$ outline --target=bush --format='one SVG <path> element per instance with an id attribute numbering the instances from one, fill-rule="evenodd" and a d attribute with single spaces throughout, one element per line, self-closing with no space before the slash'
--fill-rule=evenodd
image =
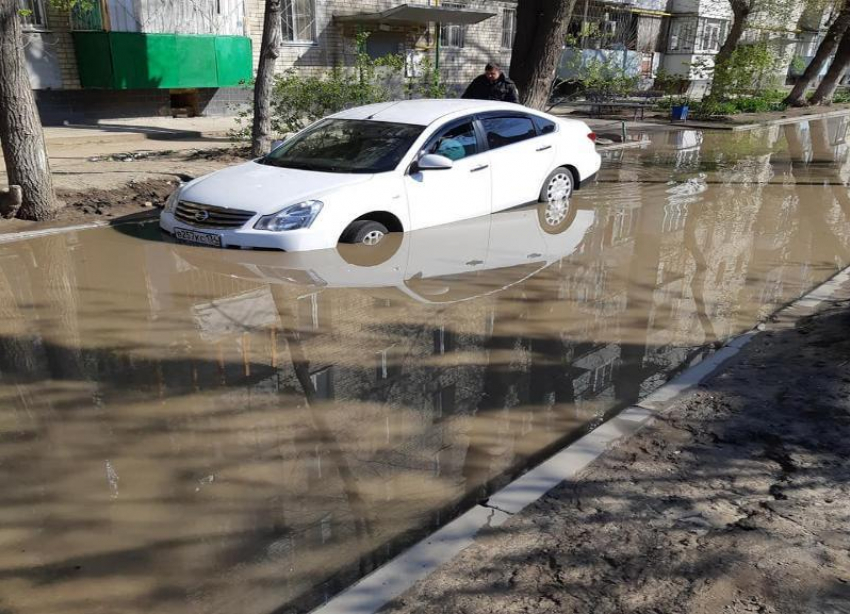
<path id="1" fill-rule="evenodd" d="M 850 90 L 846 89 L 836 90 L 833 96 L 832 101 L 834 103 L 838 103 L 838 104 L 850 102 Z"/>
<path id="2" fill-rule="evenodd" d="M 785 92 L 770 88 L 774 83 L 778 59 L 775 52 L 767 41 L 738 46 L 727 61 L 714 67 L 703 65 L 695 65 L 693 69 L 704 76 L 712 78 L 711 93 L 693 107 L 694 117 L 707 118 L 745 113 L 767 112 L 784 109 Z"/>
<path id="3" fill-rule="evenodd" d="M 727 61 L 714 67 L 712 73 L 711 97 L 722 100 L 746 96 L 758 96 L 773 84 L 778 63 L 778 57 L 767 41 L 738 46 Z"/>
<path id="4" fill-rule="evenodd" d="M 783 103 L 786 93 L 772 89 L 758 95 L 738 98 L 729 101 L 734 105 L 737 113 L 756 113 L 782 110 L 787 106 Z"/>
<path id="5" fill-rule="evenodd" d="M 326 116 L 351 107 L 397 99 L 425 97 L 434 98 L 445 96 L 445 88 L 428 59 L 423 60 L 418 77 L 405 77 L 405 58 L 400 55 L 388 55 L 374 60 L 364 51 L 368 33 L 362 33 L 357 36 L 357 54 L 354 67 L 337 67 L 329 71 L 312 75 L 303 75 L 291 69 L 276 77 L 272 93 L 272 126 L 277 135 L 295 132 Z M 237 129 L 231 132 L 232 136 L 242 139 L 250 136 L 253 114 L 252 110 L 247 110 L 237 116 Z"/>
<path id="6" fill-rule="evenodd" d="M 653 83 L 652 90 L 663 95 L 670 96 L 683 94 L 688 88 L 690 81 L 684 75 L 676 75 L 669 73 L 662 68 L 659 68 Z"/>
<path id="7" fill-rule="evenodd" d="M 637 75 L 630 75 L 617 58 L 611 57 L 604 60 L 594 59 L 585 62 L 580 51 L 571 56 L 565 67 L 566 73 L 571 74 L 569 78 L 559 83 L 558 87 L 562 90 L 568 90 L 574 93 L 583 92 L 587 99 L 601 101 L 629 95 L 637 89 L 640 79 Z"/>
<path id="8" fill-rule="evenodd" d="M 695 104 L 693 110 L 694 116 L 700 118 L 710 118 L 746 113 L 761 113 L 782 110 L 786 107 L 783 101 L 786 93 L 776 90 L 769 90 L 758 95 L 744 96 L 724 100 L 708 97 Z"/>
<path id="9" fill-rule="evenodd" d="M 686 96 L 668 96 L 659 100 L 655 105 L 657 109 L 664 110 L 668 110 L 675 106 L 693 106 L 694 102 Z"/>

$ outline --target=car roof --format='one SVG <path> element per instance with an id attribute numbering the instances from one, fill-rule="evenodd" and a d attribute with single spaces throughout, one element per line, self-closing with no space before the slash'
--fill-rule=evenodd
<path id="1" fill-rule="evenodd" d="M 534 112 L 529 109 L 518 104 L 494 101 L 462 99 L 416 99 L 373 104 L 349 109 L 330 116 L 336 119 L 350 119 L 369 120 L 427 126 L 441 119 L 454 114 L 459 114 L 492 111 L 507 111 Z"/>

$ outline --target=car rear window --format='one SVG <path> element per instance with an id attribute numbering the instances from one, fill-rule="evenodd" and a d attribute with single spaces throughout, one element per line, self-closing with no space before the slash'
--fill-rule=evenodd
<path id="1" fill-rule="evenodd" d="M 533 120 L 536 127 L 540 134 L 548 134 L 556 131 L 556 125 L 553 121 L 537 116 L 533 116 Z"/>
<path id="2" fill-rule="evenodd" d="M 486 133 L 489 149 L 495 149 L 536 137 L 537 133 L 533 123 L 529 117 L 494 117 L 481 120 Z"/>

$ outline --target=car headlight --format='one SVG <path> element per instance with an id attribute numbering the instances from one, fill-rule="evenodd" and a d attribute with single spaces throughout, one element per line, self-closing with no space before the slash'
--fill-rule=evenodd
<path id="1" fill-rule="evenodd" d="M 322 209 L 323 205 L 321 201 L 313 200 L 309 200 L 289 206 L 274 214 L 261 217 L 259 221 L 255 224 L 254 228 L 259 230 L 276 231 L 282 231 L 300 229 L 309 227 Z"/>
<path id="2" fill-rule="evenodd" d="M 167 200 L 164 207 L 164 211 L 168 213 L 172 213 L 174 212 L 179 201 L 180 193 L 182 190 L 182 186 L 181 186 L 174 190 Z"/>

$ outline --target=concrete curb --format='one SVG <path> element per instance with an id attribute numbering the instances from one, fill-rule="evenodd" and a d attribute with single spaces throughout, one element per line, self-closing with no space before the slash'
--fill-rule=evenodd
<path id="1" fill-rule="evenodd" d="M 619 143 L 615 143 L 610 145 L 605 145 L 597 146 L 596 149 L 599 153 L 611 151 L 630 149 L 641 148 L 648 146 L 651 140 L 646 139 L 643 140 Z"/>
<path id="2" fill-rule="evenodd" d="M 715 374 L 761 331 L 756 328 L 731 338 L 711 356 L 690 367 L 637 404 L 627 408 L 589 433 L 516 479 L 489 498 L 379 568 L 313 611 L 312 614 L 373 614 L 418 582 L 425 578 L 473 544 L 483 531 L 496 529 L 510 518 L 563 482 L 574 477 L 603 454 L 650 423 L 695 387 Z M 832 299 L 841 287 L 850 282 L 850 266 L 775 313 L 777 317 L 799 317 L 811 312 L 824 302 Z"/>
<path id="3" fill-rule="evenodd" d="M 631 130 L 642 130 L 646 132 L 656 130 L 699 130 L 729 132 L 735 132 L 755 130 L 777 125 L 781 125 L 850 115 L 850 109 L 842 109 L 835 111 L 828 111 L 790 117 L 783 117 L 745 124 L 722 124 L 717 122 L 703 121 L 695 121 L 673 122 L 659 118 L 649 118 L 636 122 L 626 119 L 627 127 Z M 580 115 L 562 115 L 557 116 L 586 120 L 598 119 Z"/>
<path id="4" fill-rule="evenodd" d="M 648 123 L 655 123 L 658 125 L 672 125 L 680 129 L 707 130 L 734 132 L 749 131 L 777 125 L 783 125 L 815 120 L 825 119 L 850 115 L 850 109 L 844 109 L 836 111 L 830 111 L 803 115 L 792 117 L 784 117 L 746 124 L 733 124 L 727 125 L 717 124 L 710 122 L 684 122 L 676 124 L 671 124 L 661 121 L 653 122 L 647 120 Z"/>
<path id="5" fill-rule="evenodd" d="M 88 128 L 80 128 L 81 134 L 45 134 L 45 141 L 48 148 L 75 145 L 92 145 L 118 142 L 137 143 L 145 141 L 175 141 L 188 140 L 192 141 L 217 140 L 229 138 L 229 132 L 225 130 L 215 130 L 209 131 L 203 130 L 149 129 L 142 128 L 135 130 L 100 130 L 95 126 Z"/>

